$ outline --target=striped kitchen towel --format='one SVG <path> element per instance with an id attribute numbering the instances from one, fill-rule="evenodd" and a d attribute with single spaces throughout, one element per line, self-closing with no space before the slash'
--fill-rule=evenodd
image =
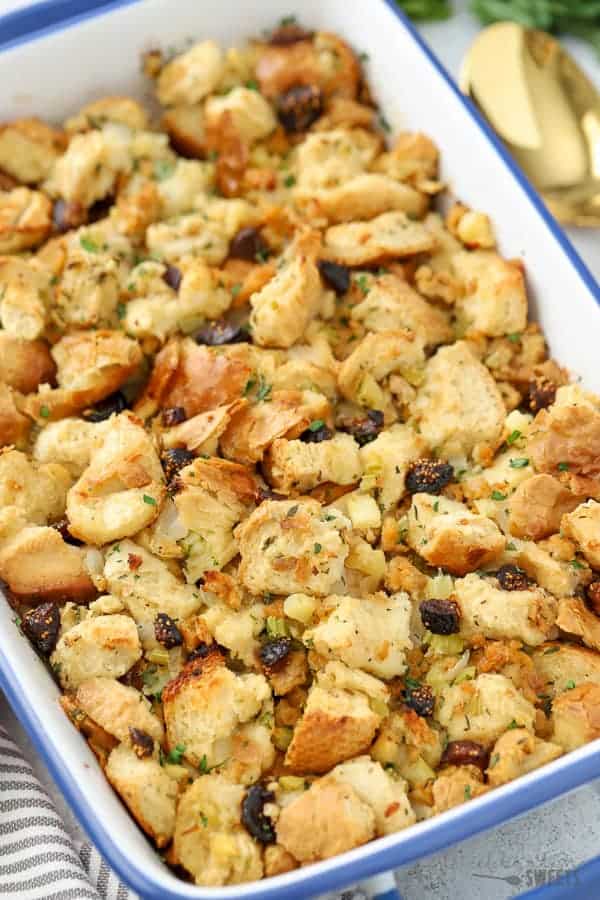
<path id="1" fill-rule="evenodd" d="M 67 831 L 49 796 L 14 743 L 0 726 L 0 896 L 5 900 L 12 898 L 23 900 L 136 900 L 137 896 L 118 879 L 92 844 L 87 841 L 76 845 Z"/>

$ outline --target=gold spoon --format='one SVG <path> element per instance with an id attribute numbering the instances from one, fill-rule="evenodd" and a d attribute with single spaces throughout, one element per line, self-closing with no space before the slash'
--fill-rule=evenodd
<path id="1" fill-rule="evenodd" d="M 501 22 L 484 29 L 477 37 L 464 60 L 459 80 L 461 89 L 472 99 L 504 142 L 532 182 L 538 189 L 552 213 L 564 224 L 600 227 L 600 93 L 558 41 L 547 33 L 528 29 L 513 22 Z"/>

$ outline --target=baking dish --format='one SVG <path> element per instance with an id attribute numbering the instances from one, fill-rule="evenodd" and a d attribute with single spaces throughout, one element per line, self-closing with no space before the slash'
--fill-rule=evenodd
<path id="1" fill-rule="evenodd" d="M 576 255 L 530 194 L 527 186 L 500 157 L 495 141 L 478 124 L 409 28 L 394 19 L 391 4 L 372 2 L 368 17 L 337 0 L 319 5 L 309 0 L 302 7 L 302 19 L 313 26 L 337 31 L 370 57 L 370 79 L 393 130 L 404 126 L 427 131 L 442 148 L 447 180 L 458 197 L 489 212 L 495 221 L 504 254 L 524 257 L 536 310 L 555 354 L 594 387 L 594 328 L 598 290 Z M 180 883 L 165 869 L 109 789 L 94 760 L 57 705 L 54 684 L 9 620 L 13 616 L 5 604 L 0 610 L 3 633 L 8 637 L 1 661 L 4 687 L 68 799 L 111 865 L 146 897 L 198 897 L 305 896 L 335 887 L 416 858 L 516 814 L 598 775 L 600 758 L 593 745 L 469 805 L 340 857 L 260 884 L 217 890 L 204 890 Z M 0 38 L 10 44 L 0 58 L 5 95 L 0 112 L 1 118 L 39 113 L 48 118 L 61 118 L 73 108 L 101 94 L 114 92 L 141 93 L 145 89 L 139 71 L 139 52 L 156 44 L 180 46 L 191 36 L 211 36 L 225 43 L 261 30 L 292 10 L 272 0 L 256 8 L 246 1 L 217 12 L 207 4 L 144 0 L 134 3 L 107 3 L 94 10 L 89 2 L 50 3 L 0 23 Z M 21 45 L 18 31 L 37 28 L 36 38 Z M 53 28 L 46 14 L 76 17 Z"/>

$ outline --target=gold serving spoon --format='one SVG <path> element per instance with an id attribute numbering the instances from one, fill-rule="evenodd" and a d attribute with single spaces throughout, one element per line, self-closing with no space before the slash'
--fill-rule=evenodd
<path id="1" fill-rule="evenodd" d="M 476 39 L 464 60 L 460 77 L 460 87 L 475 103 L 501 138 L 537 189 L 556 218 L 566 224 L 600 227 L 600 93 L 558 41 L 547 33 L 528 29 L 513 22 L 501 22 L 484 29 Z"/>

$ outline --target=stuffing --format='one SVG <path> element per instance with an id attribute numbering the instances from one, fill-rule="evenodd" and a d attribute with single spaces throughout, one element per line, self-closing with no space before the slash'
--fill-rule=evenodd
<path id="1" fill-rule="evenodd" d="M 552 643 L 538 649 L 531 655 L 536 671 L 543 685 L 543 693 L 552 698 L 576 685 L 591 682 L 600 685 L 600 654 L 576 644 L 566 643 Z"/>
<path id="2" fill-rule="evenodd" d="M 321 302 L 322 290 L 316 259 L 319 247 L 319 235 L 315 232 L 307 231 L 300 233 L 284 255 L 281 267 L 269 282 L 249 298 L 252 309 L 250 320 L 253 338 L 259 346 L 287 348 L 299 340 L 312 318 L 318 314 Z"/>
<path id="3" fill-rule="evenodd" d="M 594 683 L 584 683 L 564 692 L 553 701 L 551 721 L 553 726 L 552 741 L 567 751 L 575 749 L 583 744 L 600 737 L 600 686 Z"/>
<path id="4" fill-rule="evenodd" d="M 589 564 L 595 568 L 600 568 L 600 502 L 591 499 L 576 508 L 563 516 L 561 524 L 563 534 L 573 539 L 578 545 Z"/>
<path id="5" fill-rule="evenodd" d="M 586 403 L 570 403 L 556 403 L 548 409 L 542 409 L 535 418 L 528 443 L 528 450 L 537 471 L 552 474 L 575 493 L 600 498 L 600 473 L 598 462 L 600 455 L 600 412 Z"/>
<path id="6" fill-rule="evenodd" d="M 494 248 L 496 243 L 490 218 L 484 213 L 473 210 L 461 203 L 457 203 L 449 210 L 446 221 L 449 232 L 459 239 L 464 246 L 472 250 Z"/>
<path id="7" fill-rule="evenodd" d="M 135 622 L 129 616 L 117 614 L 87 618 L 79 624 L 75 625 L 62 636 L 50 658 L 50 662 L 63 688 L 67 690 L 76 690 L 82 683 L 94 678 L 120 678 L 141 658 L 142 650 Z"/>
<path id="8" fill-rule="evenodd" d="M 494 787 L 503 784 L 529 772 L 559 757 L 563 752 L 562 747 L 555 743 L 543 740 L 535 736 L 525 729 L 518 728 L 506 732 L 498 739 L 491 750 L 489 765 L 487 771 L 488 783 Z"/>
<path id="9" fill-rule="evenodd" d="M 362 673 L 362 679 L 353 679 L 351 670 L 339 663 L 329 663 L 323 673 L 319 673 L 310 690 L 301 718 L 294 728 L 292 739 L 285 756 L 285 765 L 296 772 L 326 772 L 336 764 L 366 751 L 371 743 L 387 709 L 385 687 L 379 680 Z"/>
<path id="10" fill-rule="evenodd" d="M 123 743 L 110 752 L 106 766 L 106 776 L 142 828 L 155 842 L 160 849 L 169 843 L 174 831 L 178 790 L 178 785 L 154 758 L 139 758 L 133 750 Z"/>
<path id="11" fill-rule="evenodd" d="M 251 465 L 262 460 L 270 445 L 279 438 L 295 438 L 307 429 L 313 421 L 330 418 L 330 404 L 325 396 L 314 391 L 283 390 L 273 391 L 265 378 L 260 376 L 249 378 L 250 389 L 244 392 L 256 403 L 240 405 L 232 414 L 229 422 L 220 439 L 220 448 L 225 457 L 246 465 Z"/>
<path id="12" fill-rule="evenodd" d="M 360 67 L 355 55 L 349 46 L 335 34 L 320 31 L 292 43 L 259 45 L 256 63 L 256 75 L 262 93 L 269 98 L 274 98 L 296 85 L 316 85 L 327 99 L 334 97 L 353 99 L 357 96 L 360 79 Z"/>
<path id="13" fill-rule="evenodd" d="M 426 719 L 404 705 L 390 713 L 383 723 L 376 740 L 371 749 L 371 755 L 384 765 L 390 765 L 413 785 L 424 783 L 433 778 L 432 769 L 439 766 L 444 748 L 444 734 L 439 729 L 432 727 Z"/>
<path id="14" fill-rule="evenodd" d="M 330 777 L 342 784 L 351 786 L 361 800 L 372 808 L 375 815 L 375 827 L 378 836 L 393 833 L 416 822 L 416 816 L 408 800 L 406 783 L 402 779 L 394 778 L 377 762 L 366 756 L 362 756 L 336 766 L 332 771 Z"/>
<path id="15" fill-rule="evenodd" d="M 77 480 L 89 464 L 92 453 L 102 442 L 106 431 L 110 426 L 106 423 L 94 423 L 73 417 L 62 419 L 56 422 L 52 422 L 40 431 L 35 440 L 33 448 L 33 459 L 41 463 L 49 463 L 53 461 L 58 463 L 68 471 L 72 479 Z"/>
<path id="16" fill-rule="evenodd" d="M 562 597 L 559 602 L 557 624 L 560 629 L 568 634 L 581 638 L 584 644 L 596 651 L 600 651 L 600 619 L 589 609 L 580 597 Z"/>
<path id="17" fill-rule="evenodd" d="M 57 389 L 42 385 L 36 394 L 30 394 L 25 403 L 25 410 L 41 426 L 65 416 L 70 416 L 86 407 L 91 406 L 114 392 L 139 369 L 142 359 L 141 351 L 137 343 L 116 331 L 102 330 L 73 332 L 61 338 L 52 348 L 52 356 L 57 366 Z"/>
<path id="18" fill-rule="evenodd" d="M 195 451 L 200 454 L 216 455 L 219 439 L 225 431 L 234 414 L 246 406 L 247 402 L 244 398 L 231 403 L 220 406 L 213 410 L 195 415 L 178 425 L 165 429 L 161 434 L 161 442 L 163 447 L 169 449 L 184 447 L 190 451 Z"/>
<path id="19" fill-rule="evenodd" d="M 329 858 L 363 844 L 376 835 L 376 818 L 372 808 L 348 783 L 342 782 L 330 775 L 313 783 L 310 788 L 283 808 L 278 818 L 276 828 L 278 841 L 298 862 L 307 863 Z"/>
<path id="20" fill-rule="evenodd" d="M 65 140 L 63 134 L 36 118 L 20 119 L 0 125 L 0 170 L 24 184 L 35 184 L 46 178 L 64 148 Z"/>
<path id="21" fill-rule="evenodd" d="M 480 771 L 477 767 L 470 765 L 464 765 L 444 770 L 435 780 L 432 785 L 433 809 L 435 813 L 444 812 L 469 800 L 484 794 L 489 789 L 483 784 Z"/>
<path id="22" fill-rule="evenodd" d="M 563 517 L 568 513 L 572 513 L 580 499 L 550 474 L 536 474 L 523 481 L 509 499 L 509 528 L 511 533 L 517 537 L 535 541 L 545 538 L 559 531 Z M 565 519 L 570 520 L 568 515 Z"/>
<path id="23" fill-rule="evenodd" d="M 196 103 L 203 99 L 216 88 L 225 70 L 225 61 L 223 52 L 214 41 L 207 40 L 196 44 L 184 53 L 178 55 L 161 70 L 157 83 L 157 97 L 162 106 Z"/>
<path id="24" fill-rule="evenodd" d="M 355 176 L 337 186 L 320 189 L 304 190 L 300 188 L 294 191 L 294 200 L 298 207 L 316 216 L 324 216 L 329 223 L 342 223 L 351 222 L 357 219 L 368 220 L 392 210 L 404 212 L 409 218 L 420 218 L 425 213 L 427 205 L 426 197 L 410 186 L 398 182 L 384 175 L 373 173 L 364 173 Z"/>
<path id="25" fill-rule="evenodd" d="M 46 327 L 47 309 L 50 300 L 51 284 L 51 274 L 40 266 L 17 257 L 0 257 L 0 281 L 3 287 L 0 297 L 0 319 L 4 330 L 14 337 L 26 340 L 34 340 L 42 336 Z"/>
<path id="26" fill-rule="evenodd" d="M 165 734 L 161 721 L 151 710 L 150 702 L 139 691 L 112 678 L 102 677 L 95 677 L 79 683 L 75 695 L 76 706 L 80 709 L 106 731 L 123 743 L 131 743 L 131 728 L 143 731 L 155 741 L 161 743 Z"/>
<path id="27" fill-rule="evenodd" d="M 134 99 L 124 96 L 106 96 L 87 104 L 79 110 L 77 114 L 67 119 L 65 123 L 65 130 L 70 134 L 89 131 L 101 127 L 108 122 L 119 123 L 126 126 L 133 131 L 138 130 L 147 130 L 149 119 L 145 109 Z"/>
<path id="28" fill-rule="evenodd" d="M 206 459 L 198 458 L 179 472 L 178 489 L 174 499 L 179 521 L 184 530 L 184 535 L 181 540 L 185 555 L 185 567 L 187 580 L 192 583 L 203 577 L 206 571 L 213 569 L 221 569 L 238 554 L 238 545 L 234 535 L 234 528 L 250 514 L 255 504 L 257 484 L 251 472 L 243 466 L 218 458 Z"/>
<path id="29" fill-rule="evenodd" d="M 586 567 L 573 557 L 567 561 L 555 557 L 540 545 L 530 541 L 519 543 L 512 561 L 520 567 L 545 590 L 559 598 L 572 596 L 578 588 L 584 586 L 591 579 L 591 573 Z"/>
<path id="30" fill-rule="evenodd" d="M 350 435 L 340 433 L 333 436 L 330 440 L 317 443 L 307 443 L 301 440 L 291 440 L 277 439 L 272 443 L 267 453 L 263 468 L 268 481 L 277 491 L 286 495 L 293 494 L 302 494 L 325 482 L 343 485 L 353 484 L 361 480 L 362 470 L 358 445 Z"/>
<path id="31" fill-rule="evenodd" d="M 481 634 L 493 639 L 518 639 L 530 646 L 536 646 L 557 636 L 556 621 L 559 606 L 556 598 L 539 588 L 533 587 L 528 590 L 507 591 L 497 587 L 490 581 L 470 573 L 464 578 L 455 580 L 453 596 L 460 608 L 460 633 L 468 638 Z"/>
<path id="32" fill-rule="evenodd" d="M 277 123 L 272 107 L 257 90 L 253 90 L 247 87 L 237 86 L 224 95 L 211 97 L 206 103 L 204 110 L 207 129 L 217 127 L 221 118 L 224 114 L 230 116 L 233 126 L 243 140 L 250 143 L 266 137 L 275 130 Z"/>
<path id="33" fill-rule="evenodd" d="M 15 336 L 4 330 L 0 330 L 0 382 L 22 393 L 26 394 L 37 390 L 40 383 L 49 382 L 54 378 L 55 366 L 47 344 L 38 340 L 28 340 Z"/>
<path id="34" fill-rule="evenodd" d="M 65 153 L 57 159 L 44 185 L 45 190 L 53 197 L 59 197 L 69 203 L 77 204 L 86 209 L 112 192 L 119 174 L 129 171 L 132 164 L 130 145 L 130 132 L 126 126 L 110 124 L 102 128 L 75 135 L 71 140 Z"/>
<path id="35" fill-rule="evenodd" d="M 435 242 L 431 234 L 423 224 L 413 221 L 402 211 L 385 212 L 371 220 L 335 225 L 328 228 L 325 234 L 325 252 L 336 262 L 351 266 L 367 265 L 385 261 L 391 258 L 404 258 L 433 249 Z"/>
<path id="36" fill-rule="evenodd" d="M 123 540 L 108 549 L 106 553 L 104 572 L 108 590 L 123 602 L 139 627 L 142 641 L 145 648 L 157 647 L 154 625 L 158 613 L 165 613 L 176 621 L 182 621 L 197 612 L 203 605 L 204 599 L 201 591 L 193 585 L 188 585 L 175 576 L 164 561 L 159 559 L 132 541 Z"/>
<path id="37" fill-rule="evenodd" d="M 341 394 L 347 399 L 369 408 L 382 409 L 386 404 L 386 397 L 380 383 L 395 373 L 401 375 L 409 381 L 415 377 L 415 373 L 422 369 L 425 361 L 422 339 L 413 332 L 406 329 L 399 331 L 385 331 L 366 335 L 341 365 L 338 376 L 338 383 Z"/>
<path id="38" fill-rule="evenodd" d="M 417 132 L 402 132 L 398 136 L 394 145 L 390 151 L 382 154 L 374 161 L 373 168 L 377 171 L 383 172 L 398 180 L 413 184 L 421 190 L 428 188 L 437 180 L 439 153 L 434 143 L 424 134 Z"/>
<path id="39" fill-rule="evenodd" d="M 199 617 L 219 645 L 228 649 L 233 657 L 240 660 L 247 666 L 251 668 L 255 666 L 258 653 L 261 645 L 258 637 L 263 629 L 268 610 L 263 603 L 256 603 L 246 608 L 233 610 L 223 603 L 216 603 Z"/>
<path id="40" fill-rule="evenodd" d="M 92 451 L 89 465 L 67 495 L 67 511 L 71 533 L 85 542 L 101 545 L 122 538 L 131 536 L 148 525 L 157 517 L 164 494 L 164 476 L 156 450 L 150 437 L 132 414 L 124 413 L 115 417 L 101 444 Z"/>
<path id="41" fill-rule="evenodd" d="M 64 328 L 71 326 L 78 328 L 105 327 L 115 327 L 118 321 L 117 310 L 120 293 L 117 263 L 112 259 L 101 257 L 90 262 L 75 258 L 66 264 L 56 291 L 55 300 L 56 306 L 54 317 L 58 325 Z"/>
<path id="42" fill-rule="evenodd" d="M 176 151 L 189 157 L 202 159 L 207 153 L 208 148 L 203 106 L 198 104 L 178 105 L 167 108 L 162 118 L 162 126 L 169 135 L 171 143 Z"/>
<path id="43" fill-rule="evenodd" d="M 498 388 L 487 368 L 473 355 L 466 342 L 460 341 L 450 346 L 442 347 L 426 364 L 424 381 L 418 391 L 417 398 L 412 408 L 424 439 L 441 454 L 452 455 L 470 454 L 483 444 L 495 449 L 500 442 L 506 411 Z"/>
<path id="44" fill-rule="evenodd" d="M 336 596 L 327 598 L 323 601 L 319 624 L 314 628 L 306 630 L 302 640 L 325 658 L 339 659 L 350 667 L 364 670 L 380 678 L 389 679 L 402 674 L 406 669 L 406 653 L 412 646 L 410 635 L 411 604 L 407 594 L 399 593 L 388 597 L 384 592 L 360 599 L 348 596 Z"/>
<path id="45" fill-rule="evenodd" d="M 7 385 L 0 381 L 0 448 L 9 445 L 23 446 L 31 425 L 31 420 L 21 412 L 19 396 Z"/>
<path id="46" fill-rule="evenodd" d="M 56 529 L 49 527 L 26 525 L 23 518 L 21 530 L 0 547 L 0 576 L 14 595 L 25 598 L 30 602 L 36 599 L 59 602 L 69 600 L 84 602 L 95 596 L 96 591 L 85 563 L 85 549 L 67 544 Z M 9 507 L 10 511 L 15 511 L 15 507 Z"/>
<path id="47" fill-rule="evenodd" d="M 527 297 L 522 267 L 518 262 L 506 261 L 492 250 L 475 250 L 470 252 L 465 251 L 454 255 L 452 262 L 454 272 L 464 285 L 464 293 L 457 302 L 457 306 L 471 330 L 493 337 L 523 332 L 527 324 Z"/>
<path id="48" fill-rule="evenodd" d="M 510 727 L 516 727 L 512 723 L 532 731 L 535 718 L 535 709 L 515 687 L 510 679 L 503 675 L 484 673 L 471 680 L 447 688 L 444 692 L 436 713 L 437 720 L 448 732 L 449 740 L 469 739 L 488 746 Z"/>
<path id="49" fill-rule="evenodd" d="M 263 873 L 260 845 L 252 839 L 241 824 L 241 805 L 244 794 L 244 788 L 217 774 L 210 774 L 197 779 L 184 793 L 178 805 L 173 841 L 172 854 L 175 861 L 190 873 L 196 884 L 215 887 L 259 879 Z"/>
<path id="50" fill-rule="evenodd" d="M 188 662 L 176 678 L 167 683 L 162 695 L 168 746 L 172 749 L 177 746 L 185 747 L 183 754 L 186 760 L 197 767 L 204 758 L 209 767 L 220 766 L 230 757 L 232 741 L 238 728 L 256 718 L 270 702 L 271 692 L 267 681 L 262 675 L 252 674 L 237 675 L 225 666 L 225 661 L 218 651 L 214 650 L 208 656 Z M 265 759 L 265 769 L 273 759 Z"/>
<path id="51" fill-rule="evenodd" d="M 384 510 L 388 510 L 400 500 L 405 490 L 405 477 L 410 462 L 426 455 L 427 446 L 423 438 L 407 425 L 395 424 L 381 433 L 377 438 L 360 449 L 360 456 L 364 469 L 363 487 L 370 490 L 374 488 L 378 493 L 378 499 Z"/>
<path id="52" fill-rule="evenodd" d="M 254 224 L 256 212 L 246 200 L 237 199 L 207 198 L 199 212 L 192 212 L 149 226 L 146 233 L 146 240 L 149 251 L 160 259 L 164 259 L 173 264 L 187 256 L 194 256 L 211 265 L 220 265 L 227 256 L 230 241 L 241 228 Z"/>
<path id="53" fill-rule="evenodd" d="M 438 498 L 430 494 L 418 493 L 413 495 L 411 507 L 408 512 L 408 528 L 407 539 L 409 546 L 431 565 L 444 567 L 453 574 L 462 575 L 483 567 L 498 557 L 506 546 L 506 539 L 494 523 L 486 517 L 472 513 L 465 505 L 442 496 Z"/>
<path id="54" fill-rule="evenodd" d="M 40 192 L 23 187 L 7 192 L 0 192 L 0 253 L 9 254 L 31 249 L 40 245 L 47 238 L 52 226 L 51 204 L 45 195 Z"/>
<path id="55" fill-rule="evenodd" d="M 64 514 L 67 492 L 71 485 L 71 479 L 67 470 L 58 463 L 39 464 L 29 460 L 25 454 L 13 449 L 0 450 L 0 507 L 15 506 L 28 523 L 42 525 L 51 520 L 57 520 Z"/>
<path id="56" fill-rule="evenodd" d="M 310 195 L 322 189 L 330 189 L 346 183 L 355 176 L 364 173 L 375 158 L 380 148 L 380 140 L 374 133 L 359 128 L 353 129 L 339 129 L 328 131 L 320 131 L 308 134 L 296 150 L 295 161 L 298 188 Z"/>
<path id="57" fill-rule="evenodd" d="M 281 594 L 300 592 L 325 596 L 342 579 L 344 563 L 348 550 L 343 537 L 350 524 L 347 518 L 333 510 L 325 511 L 316 500 L 265 501 L 240 525 L 236 533 L 241 559 L 238 576 L 250 592 L 256 595 L 266 592 Z"/>
<path id="58" fill-rule="evenodd" d="M 452 340 L 452 330 L 447 313 L 422 298 L 409 283 L 392 274 L 384 274 L 369 282 L 369 291 L 363 300 L 351 309 L 351 320 L 361 323 L 368 331 L 382 332 L 408 329 L 422 335 L 426 346 L 434 347 Z"/>
<path id="59" fill-rule="evenodd" d="M 214 164 L 209 162 L 185 159 L 179 158 L 176 163 L 156 167 L 155 176 L 159 179 L 156 184 L 162 217 L 170 218 L 191 211 L 195 209 L 199 199 L 214 189 Z M 185 261 L 193 264 L 194 259 Z"/>

